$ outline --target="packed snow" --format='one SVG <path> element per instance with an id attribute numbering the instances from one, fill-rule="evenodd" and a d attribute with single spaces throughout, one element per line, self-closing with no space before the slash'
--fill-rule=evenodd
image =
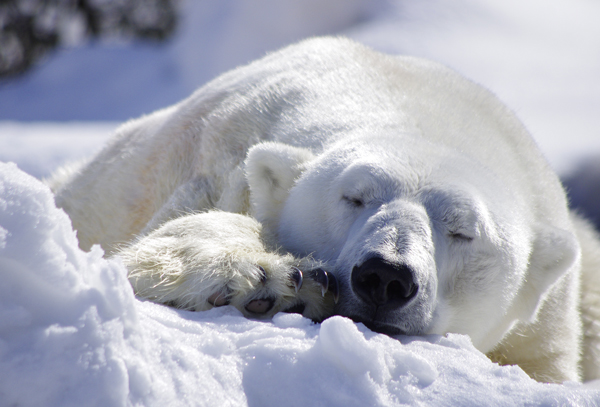
<path id="1" fill-rule="evenodd" d="M 79 250 L 68 217 L 55 207 L 49 190 L 39 180 L 64 163 L 91 155 L 108 139 L 117 122 L 173 103 L 219 73 L 293 41 L 315 34 L 345 34 L 386 52 L 412 54 L 442 61 L 495 91 L 525 121 L 553 166 L 563 174 L 572 171 L 582 158 L 600 154 L 600 78 L 600 3 L 590 0 L 422 1 L 270 0 L 251 7 L 242 0 L 222 2 L 187 2 L 179 35 L 171 43 L 156 47 L 94 44 L 60 52 L 22 80 L 0 85 L 0 162 L 0 236 L 0 406 L 120 406 L 124 405 L 257 406 L 369 406 L 430 405 L 435 406 L 600 405 L 600 389 L 576 383 L 553 385 L 536 383 L 517 367 L 495 365 L 473 347 L 468 337 L 459 335 L 393 338 L 375 333 L 347 319 L 336 316 L 319 325 L 294 314 L 279 314 L 271 321 L 249 321 L 231 306 L 193 314 L 135 299 L 119 260 L 105 259 L 97 246 L 89 254 Z M 59 120 L 79 120 L 67 123 L 51 122 Z"/>

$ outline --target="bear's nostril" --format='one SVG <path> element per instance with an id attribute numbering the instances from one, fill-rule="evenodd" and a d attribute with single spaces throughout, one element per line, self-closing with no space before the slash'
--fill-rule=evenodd
<path id="1" fill-rule="evenodd" d="M 371 291 L 373 291 L 379 289 L 379 288 L 382 283 L 381 279 L 374 273 L 367 275 L 365 279 L 360 279 L 361 283 L 362 284 Z"/>
<path id="2" fill-rule="evenodd" d="M 408 303 L 416 294 L 418 290 L 418 286 L 414 280 L 412 271 L 408 266 L 401 264 L 390 263 L 377 256 L 368 260 L 361 265 L 353 268 L 352 275 L 352 286 L 355 293 L 367 303 L 378 306 L 387 306 L 396 308 L 401 307 Z"/>
<path id="3" fill-rule="evenodd" d="M 399 281 L 395 280 L 389 283 L 387 289 L 388 298 L 391 300 L 403 300 L 411 298 L 415 292 L 416 286 L 411 282 L 404 284 Z"/>

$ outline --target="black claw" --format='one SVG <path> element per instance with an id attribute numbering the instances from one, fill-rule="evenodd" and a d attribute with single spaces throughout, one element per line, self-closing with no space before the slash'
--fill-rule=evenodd
<path id="1" fill-rule="evenodd" d="M 264 268 L 262 266 L 258 266 L 258 268 L 260 271 L 261 272 L 260 281 L 263 285 L 266 284 L 267 278 L 266 272 Z"/>
<path id="2" fill-rule="evenodd" d="M 324 296 L 328 289 L 329 285 L 329 280 L 328 273 L 323 270 L 319 268 L 311 271 L 311 277 L 321 286 L 322 296 Z"/>
<path id="3" fill-rule="evenodd" d="M 302 286 L 303 282 L 303 274 L 301 270 L 295 267 L 292 267 L 292 273 L 290 277 L 296 293 L 299 291 Z"/>
<path id="4" fill-rule="evenodd" d="M 335 304 L 337 304 L 339 299 L 339 286 L 336 277 L 332 274 L 328 272 L 326 272 L 328 279 L 328 289 L 333 295 Z"/>

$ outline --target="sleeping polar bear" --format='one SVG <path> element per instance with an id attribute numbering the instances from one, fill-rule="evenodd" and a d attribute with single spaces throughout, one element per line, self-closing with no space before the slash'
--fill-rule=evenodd
<path id="1" fill-rule="evenodd" d="M 476 347 L 501 364 L 518 364 L 536 380 L 553 382 L 599 378 L 599 278 L 593 273 L 600 263 L 599 242 L 588 224 L 569 213 L 561 184 L 518 119 L 489 92 L 437 63 L 415 58 L 388 56 L 342 38 L 316 38 L 294 45 L 217 78 L 177 105 L 124 124 L 110 144 L 87 164 L 57 173 L 49 182 L 55 192 L 57 205 L 69 213 L 83 250 L 100 243 L 108 255 L 120 254 L 130 271 L 130 282 L 140 297 L 196 311 L 231 303 L 249 317 L 269 317 L 280 311 L 294 311 L 317 320 L 339 313 L 382 333 L 414 335 L 454 333 L 469 334 Z"/>

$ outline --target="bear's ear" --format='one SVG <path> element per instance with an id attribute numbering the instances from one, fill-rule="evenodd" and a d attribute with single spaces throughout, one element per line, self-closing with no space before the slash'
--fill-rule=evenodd
<path id="1" fill-rule="evenodd" d="M 536 231 L 536 236 L 529 259 L 529 264 L 526 281 L 520 291 L 519 296 L 520 303 L 518 307 L 521 312 L 520 319 L 534 321 L 543 302 L 546 298 L 553 284 L 579 263 L 580 259 L 580 247 L 576 236 L 569 231 L 545 224 L 538 227 Z"/>
<path id="2" fill-rule="evenodd" d="M 290 190 L 305 168 L 307 163 L 313 159 L 314 155 L 307 149 L 294 147 L 274 142 L 266 142 L 254 146 L 249 150 L 245 164 L 246 170 L 246 177 L 248 181 L 250 192 L 250 200 L 253 214 L 261 223 L 272 231 L 276 230 L 281 212 Z"/>

